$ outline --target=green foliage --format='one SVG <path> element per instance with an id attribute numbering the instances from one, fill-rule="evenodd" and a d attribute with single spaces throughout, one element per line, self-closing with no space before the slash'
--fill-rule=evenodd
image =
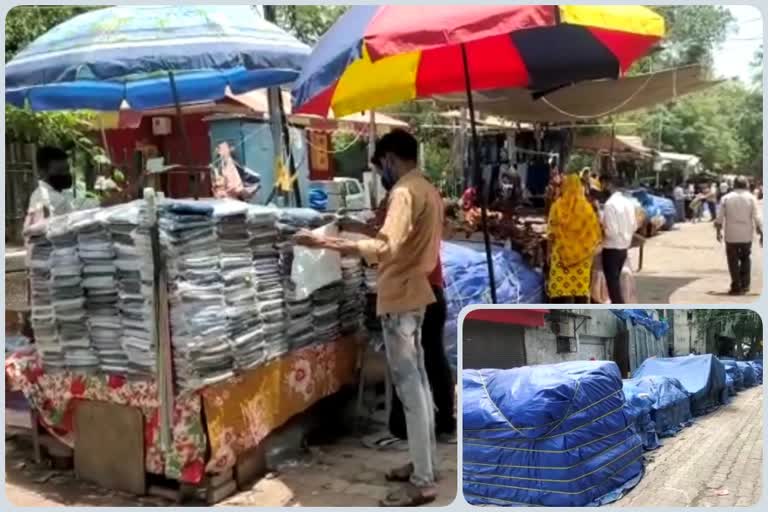
<path id="1" fill-rule="evenodd" d="M 715 48 L 724 41 L 733 28 L 734 19 L 727 7 L 714 5 L 676 5 L 672 6 L 648 6 L 665 18 L 667 30 L 661 50 L 642 59 L 632 68 L 632 73 L 639 73 L 692 64 L 703 64 L 711 67 Z"/>
<path id="2" fill-rule="evenodd" d="M 721 334 L 736 338 L 736 347 L 720 347 L 721 355 L 726 355 L 733 350 L 741 357 L 754 357 L 762 352 L 762 341 L 763 331 L 761 318 L 757 313 L 747 310 L 700 310 L 694 310 L 694 312 L 699 336 L 709 339 Z"/>
<path id="3" fill-rule="evenodd" d="M 288 31 L 301 41 L 309 45 L 313 45 L 349 7 L 347 6 L 295 5 L 276 5 L 276 23 L 283 29 Z"/>
<path id="4" fill-rule="evenodd" d="M 8 61 L 31 42 L 55 26 L 79 14 L 102 7 L 104 6 L 53 6 L 40 5 L 36 6 L 16 6 L 6 14 L 5 50 L 6 62 Z"/>

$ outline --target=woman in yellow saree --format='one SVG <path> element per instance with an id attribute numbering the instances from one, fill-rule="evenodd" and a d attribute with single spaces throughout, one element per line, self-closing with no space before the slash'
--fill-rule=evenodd
<path id="1" fill-rule="evenodd" d="M 564 182 L 561 195 L 552 206 L 549 214 L 548 225 L 549 242 L 551 250 L 549 275 L 547 288 L 550 303 L 587 303 L 590 295 L 591 270 L 594 254 L 602 241 L 602 233 L 598 215 L 586 197 L 583 185 L 578 175 L 573 174 L 567 176 Z"/>

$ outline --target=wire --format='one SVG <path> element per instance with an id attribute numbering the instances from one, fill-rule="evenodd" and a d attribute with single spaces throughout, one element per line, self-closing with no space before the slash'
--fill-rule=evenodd
<path id="1" fill-rule="evenodd" d="M 634 99 L 647 87 L 650 82 L 656 75 L 650 73 L 648 77 L 635 92 L 616 106 L 604 112 L 591 115 L 586 115 L 574 114 L 563 109 L 555 105 L 545 97 L 542 97 L 541 100 L 557 112 L 561 114 L 575 119 L 588 120 L 607 116 L 615 113 L 628 104 Z M 674 74 L 676 77 L 676 70 Z"/>

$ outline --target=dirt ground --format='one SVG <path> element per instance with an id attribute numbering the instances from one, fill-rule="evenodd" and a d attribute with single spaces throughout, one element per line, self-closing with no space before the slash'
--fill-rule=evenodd
<path id="1" fill-rule="evenodd" d="M 285 465 L 278 471 L 257 482 L 251 489 L 237 494 L 222 502 L 218 506 L 376 506 L 395 486 L 385 481 L 384 474 L 387 469 L 403 464 L 407 459 L 406 451 L 378 452 L 363 447 L 359 439 L 347 437 L 334 444 L 312 447 L 305 458 Z M 6 498 L 16 506 L 173 506 L 171 502 L 155 497 L 140 497 L 109 491 L 76 479 L 71 471 L 53 471 L 46 467 L 37 466 L 32 460 L 31 446 L 21 440 L 6 440 Z M 439 496 L 433 506 L 446 506 L 453 502 L 457 491 L 456 445 L 440 444 L 439 449 L 440 469 Z"/>
<path id="2" fill-rule="evenodd" d="M 694 424 L 673 438 L 663 439 L 663 447 L 648 454 L 650 461 L 646 468 L 646 474 L 636 488 L 614 505 L 626 507 L 727 507 L 756 505 L 762 495 L 763 437 L 763 386 L 741 391 L 729 405 L 722 407 L 712 414 L 697 418 Z"/>
<path id="3" fill-rule="evenodd" d="M 649 239 L 645 244 L 643 269 L 635 275 L 639 304 L 750 304 L 757 301 L 762 291 L 763 277 L 763 249 L 755 241 L 752 252 L 752 290 L 747 296 L 729 296 L 730 280 L 724 246 L 716 241 L 714 226 L 709 222 L 678 224 L 673 230 Z M 633 269 L 637 269 L 639 264 L 638 249 L 632 249 L 631 254 Z"/>

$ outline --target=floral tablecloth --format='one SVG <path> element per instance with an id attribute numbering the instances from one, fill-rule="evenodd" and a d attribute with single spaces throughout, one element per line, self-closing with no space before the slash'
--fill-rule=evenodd
<path id="1" fill-rule="evenodd" d="M 344 385 L 354 383 L 356 376 L 357 357 L 360 349 L 359 339 L 345 338 L 332 343 L 310 346 L 273 361 L 226 382 L 207 387 L 202 392 L 202 396 L 210 449 L 210 456 L 206 469 L 210 473 L 218 473 L 234 466 L 238 455 L 256 446 L 273 431 L 283 425 L 293 416 L 302 412 L 318 401 L 337 392 Z"/>
<path id="2" fill-rule="evenodd" d="M 8 356 L 5 365 L 6 385 L 13 389 L 22 391 L 29 402 L 38 411 L 42 423 L 49 431 L 67 445 L 74 446 L 75 437 L 73 431 L 74 411 L 79 400 L 94 400 L 135 407 L 142 411 L 145 422 L 145 466 L 147 472 L 161 475 L 193 485 L 203 480 L 207 442 L 202 420 L 200 394 L 194 394 L 176 398 L 172 426 L 173 442 L 168 453 L 164 454 L 160 446 L 157 386 L 154 380 L 128 380 L 118 376 L 86 375 L 69 372 L 46 373 L 36 351 L 14 353 Z"/>

